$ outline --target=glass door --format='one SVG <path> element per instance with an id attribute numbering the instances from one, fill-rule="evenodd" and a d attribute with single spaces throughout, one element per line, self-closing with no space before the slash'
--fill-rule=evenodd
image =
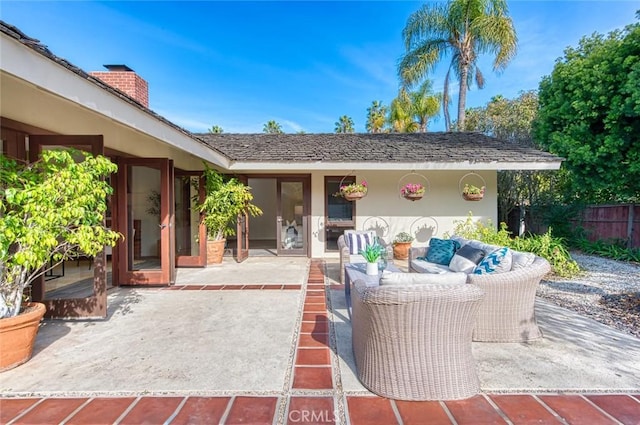
<path id="1" fill-rule="evenodd" d="M 308 255 L 308 222 L 307 218 L 308 212 L 308 196 L 310 183 L 308 178 L 278 178 L 277 183 L 277 234 L 276 239 L 278 243 L 278 255 Z"/>
<path id="2" fill-rule="evenodd" d="M 46 316 L 52 318 L 104 318 L 107 314 L 107 286 L 112 284 L 111 261 L 111 256 L 104 251 L 94 257 L 80 256 L 76 259 L 65 261 L 48 272 L 42 277 L 36 280 L 32 286 L 32 300 L 45 303 L 47 311 Z M 103 153 L 103 137 L 99 135 L 95 136 L 29 135 L 29 158 L 31 162 L 36 161 L 44 150 L 72 148 L 89 152 L 95 156 Z M 107 225 L 111 221 L 110 217 L 106 217 Z M 114 208 L 108 208 L 112 212 Z"/>
<path id="3" fill-rule="evenodd" d="M 173 283 L 175 279 L 175 240 L 173 191 L 174 193 L 173 164 L 169 159 L 151 158 L 123 158 L 119 160 L 118 183 L 118 228 L 125 237 L 124 241 L 117 245 L 119 263 L 119 284 L 124 285 L 156 285 Z"/>
<path id="4" fill-rule="evenodd" d="M 200 172 L 189 172 L 177 171 L 174 179 L 175 201 L 175 243 L 176 267 L 206 267 L 206 228 L 201 222 L 200 215 L 195 204 L 195 199 L 201 199 L 204 195 L 204 189 L 203 180 Z"/>

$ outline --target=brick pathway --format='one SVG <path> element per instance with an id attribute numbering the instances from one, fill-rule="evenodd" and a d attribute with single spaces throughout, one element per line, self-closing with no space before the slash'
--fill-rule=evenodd
<path id="1" fill-rule="evenodd" d="M 261 396 L 187 397 L 165 396 L 66 398 L 0 398 L 0 424 L 142 424 L 280 424 L 324 424 L 343 423 L 355 425 L 368 424 L 575 424 L 619 424 L 640 425 L 640 394 L 482 394 L 462 401 L 404 402 L 373 396 L 356 396 L 342 393 L 336 380 L 335 368 L 330 350 L 329 316 L 327 310 L 323 261 L 315 260 L 311 263 L 295 353 L 295 361 L 287 378 L 289 390 L 278 396 Z M 263 286 L 246 285 L 243 289 L 282 289 L 301 290 L 301 285 Z M 221 286 L 214 288 L 207 288 L 197 285 L 187 285 L 176 290 L 241 289 Z"/>

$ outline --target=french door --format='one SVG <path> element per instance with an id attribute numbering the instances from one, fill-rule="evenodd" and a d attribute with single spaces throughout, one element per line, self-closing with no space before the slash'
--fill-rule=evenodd
<path id="1" fill-rule="evenodd" d="M 308 241 L 309 229 L 308 216 L 310 185 L 310 179 L 307 177 L 279 177 L 277 180 L 277 188 L 276 192 L 277 202 L 277 225 L 276 229 L 277 255 L 308 255 Z"/>
<path id="2" fill-rule="evenodd" d="M 204 184 L 201 172 L 191 172 L 176 170 L 174 179 L 175 201 L 175 243 L 176 267 L 206 267 L 206 242 L 207 238 L 206 229 L 201 219 L 201 215 L 196 207 L 195 200 L 203 201 L 204 193 Z"/>
<path id="3" fill-rule="evenodd" d="M 35 281 L 32 287 L 32 300 L 46 304 L 46 316 L 52 318 L 104 318 L 107 314 L 107 280 L 111 281 L 112 274 L 107 272 L 111 267 L 107 260 L 107 254 L 103 251 L 95 257 L 80 257 L 76 260 L 68 260 L 57 266 Z M 54 149 L 67 149 L 72 148 L 88 152 L 95 156 L 103 153 L 103 137 L 99 135 L 29 135 L 29 159 L 32 163 L 38 159 L 43 151 Z M 112 212 L 114 208 L 108 208 Z"/>
<path id="4" fill-rule="evenodd" d="M 117 202 L 118 206 L 118 230 L 124 235 L 124 239 L 116 247 L 118 263 L 118 281 L 120 285 L 167 285 L 175 282 L 175 232 L 174 173 L 172 160 L 164 158 L 120 158 L 118 162 Z"/>

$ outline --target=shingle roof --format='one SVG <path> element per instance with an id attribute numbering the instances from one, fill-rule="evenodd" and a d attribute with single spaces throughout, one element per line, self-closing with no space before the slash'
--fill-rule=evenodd
<path id="1" fill-rule="evenodd" d="M 309 134 L 195 134 L 208 144 L 236 162 L 335 162 L 412 163 L 421 162 L 444 163 L 494 163 L 498 162 L 521 163 L 559 163 L 562 159 L 555 155 L 529 147 L 503 141 L 479 133 L 465 132 L 430 132 L 426 133 L 395 133 Z"/>

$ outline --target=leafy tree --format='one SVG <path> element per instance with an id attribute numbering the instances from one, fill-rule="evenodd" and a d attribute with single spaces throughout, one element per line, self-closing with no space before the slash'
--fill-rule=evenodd
<path id="1" fill-rule="evenodd" d="M 384 127 L 387 117 L 388 107 L 381 102 L 376 100 L 372 102 L 371 107 L 367 108 L 367 115 L 366 130 L 370 133 L 378 133 L 383 132 Z"/>
<path id="2" fill-rule="evenodd" d="M 335 124 L 335 133 L 354 133 L 354 123 L 352 118 L 346 115 L 342 115 L 339 119 Z"/>
<path id="3" fill-rule="evenodd" d="M 508 8 L 505 0 L 451 0 L 446 3 L 425 4 L 418 10 L 410 15 L 402 34 L 406 51 L 399 64 L 398 71 L 403 84 L 413 85 L 423 79 L 445 56 L 451 60 L 445 80 L 443 100 L 447 130 L 451 129 L 447 109 L 449 99 L 448 90 L 450 73 L 452 69 L 459 82 L 458 117 L 459 128 L 464 128 L 465 116 L 466 93 L 474 79 L 479 89 L 484 87 L 484 79 L 477 65 L 478 56 L 485 53 L 495 54 L 493 66 L 494 70 L 502 70 L 516 53 L 517 39 L 512 20 L 508 15 Z"/>
<path id="4" fill-rule="evenodd" d="M 606 35 L 596 34 L 582 39 L 576 48 L 566 48 L 563 57 L 558 60 L 550 76 L 546 76 L 540 84 L 539 97 L 540 106 L 538 118 L 534 124 L 535 139 L 541 146 L 566 159 L 563 165 L 571 176 L 569 197 L 573 199 L 589 203 L 612 202 L 637 202 L 640 198 L 640 97 L 640 24 L 636 23 Z"/>
<path id="5" fill-rule="evenodd" d="M 426 80 L 420 86 L 418 90 L 414 91 L 408 91 L 406 87 L 402 87 L 399 91 L 398 96 L 392 101 L 388 120 L 392 130 L 396 132 L 426 132 L 429 119 L 438 115 L 439 106 L 441 101 L 441 93 L 434 94 L 431 89 L 432 83 L 430 80 Z"/>
<path id="6" fill-rule="evenodd" d="M 388 121 L 393 132 L 415 132 L 418 130 L 418 126 L 416 122 L 414 122 L 412 114 L 412 100 L 409 94 L 405 88 L 400 88 L 398 95 L 391 103 Z"/>
<path id="7" fill-rule="evenodd" d="M 281 125 L 274 120 L 269 120 L 263 127 L 263 133 L 274 134 L 283 134 L 284 132 L 282 129 Z"/>
<path id="8" fill-rule="evenodd" d="M 207 131 L 212 134 L 220 134 L 224 132 L 223 128 L 222 127 L 218 125 L 214 125 Z"/>
<path id="9" fill-rule="evenodd" d="M 108 158 L 78 151 L 48 150 L 42 153 L 40 160 L 30 164 L 19 163 L 0 154 L 0 318 L 15 316 L 19 311 L 24 289 L 37 278 L 66 260 L 74 258 L 81 254 L 95 256 L 107 245 L 113 246 L 121 235 L 105 227 L 106 197 L 112 193 L 112 187 L 103 179 L 118 169 Z"/>
<path id="10" fill-rule="evenodd" d="M 467 117 L 463 131 L 477 131 L 518 145 L 533 146 L 531 131 L 532 123 L 536 116 L 538 107 L 538 97 L 534 91 L 522 92 L 516 99 L 507 99 L 500 95 L 493 97 L 487 106 L 467 109 Z M 498 210 L 500 222 L 507 222 L 511 212 L 515 209 L 520 209 L 520 221 L 524 220 L 526 207 L 548 203 L 555 196 L 554 192 L 559 186 L 564 174 L 554 171 L 507 170 L 498 172 Z M 527 221 L 542 221 L 540 217 L 536 216 Z M 511 229 L 516 233 L 520 229 Z"/>

